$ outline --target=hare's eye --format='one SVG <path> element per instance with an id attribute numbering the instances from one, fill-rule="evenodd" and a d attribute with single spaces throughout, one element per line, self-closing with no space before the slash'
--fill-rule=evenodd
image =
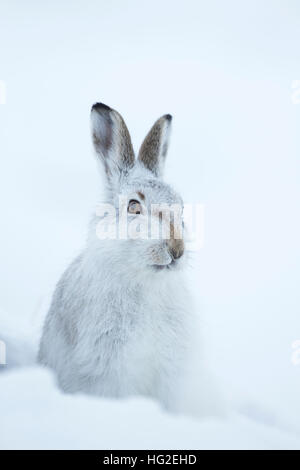
<path id="1" fill-rule="evenodd" d="M 141 205 L 139 201 L 135 200 L 130 200 L 128 206 L 128 213 L 135 214 L 140 214 L 141 212 Z"/>

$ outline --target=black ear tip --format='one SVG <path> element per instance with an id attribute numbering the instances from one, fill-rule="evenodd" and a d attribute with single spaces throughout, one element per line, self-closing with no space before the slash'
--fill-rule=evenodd
<path id="1" fill-rule="evenodd" d="M 92 107 L 92 111 L 104 111 L 102 110 L 110 111 L 111 109 L 110 107 L 102 103 L 96 102 L 98 103 L 95 103 Z"/>
<path id="2" fill-rule="evenodd" d="M 171 122 L 172 120 L 172 115 L 168 114 L 167 114 L 164 116 L 167 121 Z"/>

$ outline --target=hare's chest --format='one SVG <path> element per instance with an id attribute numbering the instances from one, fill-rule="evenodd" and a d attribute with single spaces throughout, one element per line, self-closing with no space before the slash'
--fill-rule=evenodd
<path id="1" fill-rule="evenodd" d="M 159 387 L 163 376 L 174 375 L 175 370 L 180 361 L 182 337 L 182 326 L 178 318 L 183 315 L 168 305 L 168 309 L 163 306 L 161 300 L 157 302 L 134 302 L 125 304 L 116 300 L 106 311 L 101 311 L 94 324 L 89 324 L 89 333 L 87 339 L 89 344 L 93 344 L 93 354 L 84 362 L 91 370 L 92 375 L 99 378 L 96 385 L 98 393 L 108 395 L 123 396 L 135 393 L 152 395 Z"/>
<path id="2" fill-rule="evenodd" d="M 184 357 L 186 344 L 181 321 L 181 313 L 175 310 L 169 311 L 160 307 L 160 305 L 156 305 L 154 309 L 150 306 L 149 310 L 146 305 L 141 311 L 141 321 L 127 343 L 124 352 L 124 370 L 128 376 L 132 378 L 140 392 L 146 393 L 158 388 L 164 376 L 174 376 L 178 371 Z"/>
<path id="3" fill-rule="evenodd" d="M 129 393 L 136 393 L 152 395 L 154 390 L 158 387 L 161 374 L 168 368 L 169 360 L 166 354 L 166 345 L 168 341 L 166 334 L 162 334 L 164 329 L 162 324 L 159 326 L 157 321 L 152 323 L 147 315 L 144 311 L 143 314 L 144 320 L 139 324 L 128 338 L 127 342 L 123 346 L 122 351 L 119 357 L 121 370 L 120 380 L 122 388 Z"/>

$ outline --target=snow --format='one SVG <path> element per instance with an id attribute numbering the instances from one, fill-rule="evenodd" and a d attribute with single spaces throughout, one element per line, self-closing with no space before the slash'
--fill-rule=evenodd
<path id="1" fill-rule="evenodd" d="M 79 396 L 69 396 L 61 394 L 57 389 L 50 374 L 42 369 L 36 367 L 8 373 L 1 379 L 0 402 L 1 426 L 3 430 L 1 438 L 1 448 L 10 449 L 20 448 L 25 449 L 136 449 L 192 449 L 235 448 L 243 449 L 254 448 L 286 449 L 296 448 L 299 443 L 296 437 L 274 427 L 256 423 L 244 417 L 233 414 L 226 418 L 220 419 L 208 418 L 200 421 L 184 416 L 173 416 L 161 410 L 157 404 L 142 398 L 115 401 Z"/>
<path id="2" fill-rule="evenodd" d="M 0 177 L 0 206 L 1 220 L 0 243 L 0 339 L 6 343 L 8 365 L 0 365 L 1 448 L 295 448 L 300 449 L 300 366 L 294 346 L 300 339 L 300 308 L 299 135 L 300 106 L 295 99 L 293 85 L 300 76 L 299 26 L 300 8 L 297 1 L 205 2 L 155 1 L 148 5 L 135 0 L 103 2 L 77 0 L 72 3 L 54 1 L 46 5 L 32 0 L 25 3 L 7 2 L 1 6 L 0 28 L 1 60 L 0 81 L 5 84 L 6 95 L 5 104 L 0 104 L 0 150 L 2 165 Z M 60 394 L 50 372 L 41 369 L 34 363 L 41 327 L 55 283 L 66 266 L 80 250 L 85 240 L 87 222 L 97 200 L 100 183 L 91 150 L 89 131 L 89 108 L 94 101 L 102 101 L 120 111 L 128 124 L 136 149 L 156 118 L 168 112 L 175 117 L 166 171 L 167 179 L 180 190 L 186 202 L 202 203 L 205 207 L 204 245 L 191 262 L 190 278 L 199 312 L 201 336 L 196 362 L 203 362 L 214 378 L 215 395 L 202 377 L 196 374 L 195 383 L 202 386 L 201 394 L 193 397 L 188 415 L 173 415 L 162 410 L 158 404 L 139 397 L 118 401 Z M 207 413 L 198 413 L 197 397 L 203 411 L 207 406 Z"/>

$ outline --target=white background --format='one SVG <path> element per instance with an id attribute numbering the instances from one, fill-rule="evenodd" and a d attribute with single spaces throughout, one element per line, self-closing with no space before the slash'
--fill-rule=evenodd
<path id="1" fill-rule="evenodd" d="M 300 339 L 299 248 L 300 231 L 299 206 L 300 95 L 293 97 L 292 81 L 300 79 L 300 5 L 298 1 L 128 1 L 1 1 L 0 5 L 0 79 L 6 83 L 6 104 L 0 104 L 0 208 L 1 220 L 0 243 L 0 328 L 37 337 L 43 315 L 43 307 L 62 271 L 84 245 L 87 223 L 97 201 L 100 182 L 91 148 L 89 129 L 89 109 L 95 101 L 101 101 L 118 110 L 127 122 L 136 150 L 156 118 L 165 113 L 173 114 L 173 131 L 165 178 L 181 191 L 186 202 L 205 204 L 205 243 L 191 269 L 205 344 L 204 360 L 217 378 L 218 386 L 229 399 L 231 408 L 257 422 L 295 434 L 300 443 L 300 366 L 292 362 L 292 342 Z M 215 441 L 213 432 L 210 439 L 198 444 L 206 446 L 236 446 L 239 432 L 230 443 Z M 12 437 L 0 444 L 4 446 L 31 445 L 14 438 L 12 425 Z M 29 400 L 24 406 L 30 420 L 37 411 Z M 258 445 L 249 429 L 249 441 L 246 434 L 244 446 Z M 47 443 L 55 442 L 54 434 L 49 433 Z M 272 443 L 267 439 L 259 443 L 267 448 Z M 180 446 L 182 441 L 179 436 L 172 444 Z M 284 445 L 280 437 L 275 446 Z M 79 435 L 77 446 L 83 445 Z"/>

